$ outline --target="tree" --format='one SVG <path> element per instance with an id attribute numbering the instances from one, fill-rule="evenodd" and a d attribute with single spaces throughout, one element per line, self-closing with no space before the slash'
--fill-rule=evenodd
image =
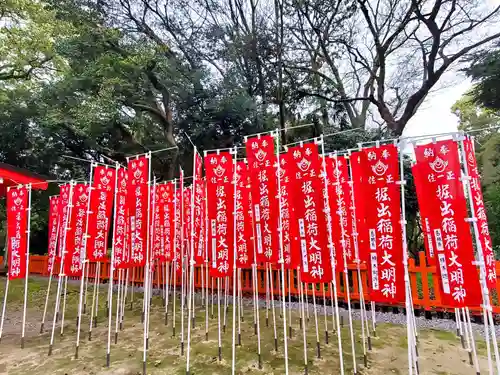
<path id="1" fill-rule="evenodd" d="M 483 50 L 473 56 L 470 66 L 466 68 L 466 72 L 476 83 L 471 93 L 471 95 L 475 103 L 485 108 L 498 113 L 500 112 L 500 93 L 499 89 L 500 81 L 500 49 L 496 49 L 492 51 Z"/>
<path id="2" fill-rule="evenodd" d="M 4 86 L 9 81 L 16 80 L 47 79 L 52 71 L 64 68 L 64 61 L 59 58 L 54 50 L 54 40 L 73 31 L 70 25 L 57 19 L 54 12 L 44 2 L 25 0 L 4 0 L 0 6 L 0 87 Z"/>
<path id="3" fill-rule="evenodd" d="M 431 90 L 435 88 L 445 72 L 479 48 L 497 40 L 500 36 L 493 26 L 500 16 L 500 7 L 488 9 L 478 1 L 462 0 L 414 0 L 408 1 L 386 0 L 366 0 L 325 2 L 317 0 L 291 1 L 292 16 L 289 21 L 301 48 L 289 54 L 291 72 L 304 72 L 310 77 L 309 82 L 317 79 L 320 83 L 302 90 L 306 94 L 344 105 L 352 126 L 367 126 L 371 108 L 375 109 L 378 117 L 386 124 L 387 128 L 396 134 L 401 134 L 408 121 L 416 112 Z"/>

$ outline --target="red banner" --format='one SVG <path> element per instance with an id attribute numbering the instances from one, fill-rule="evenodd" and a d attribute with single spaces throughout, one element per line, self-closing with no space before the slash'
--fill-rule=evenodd
<path id="1" fill-rule="evenodd" d="M 358 258 L 361 263 L 367 263 L 369 260 L 369 244 L 368 231 L 366 228 L 366 223 L 364 190 L 365 177 L 364 174 L 363 167 L 366 163 L 365 158 L 365 154 L 361 151 L 352 153 L 349 159 L 351 167 L 351 174 L 353 201 L 353 214 L 356 220 L 356 225 L 358 248 Z"/>
<path id="2" fill-rule="evenodd" d="M 174 198 L 175 182 L 168 182 L 165 186 L 165 190 L 162 196 L 163 200 L 164 207 L 163 212 L 163 227 L 164 249 L 165 259 L 167 262 L 171 262 L 173 258 L 174 248 L 174 213 L 175 215 L 174 208 Z"/>
<path id="3" fill-rule="evenodd" d="M 49 220 L 48 231 L 49 235 L 48 242 L 48 266 L 47 271 L 52 274 L 53 270 L 57 247 L 57 239 L 59 231 L 59 195 L 49 197 Z"/>
<path id="4" fill-rule="evenodd" d="M 277 263 L 279 256 L 279 239 L 277 229 L 279 210 L 279 203 L 276 198 L 278 194 L 277 188 L 276 167 L 275 169 L 276 158 L 274 151 L 274 137 L 269 135 L 247 139 L 246 145 L 246 151 L 250 176 L 253 211 L 256 252 L 258 262 L 264 262 Z"/>
<path id="5" fill-rule="evenodd" d="M 474 205 L 474 212 L 477 219 L 477 225 L 479 232 L 479 238 L 485 263 L 486 275 L 486 281 L 488 288 L 496 288 L 496 279 L 497 279 L 495 263 L 495 257 L 489 232 L 488 223 L 484 205 L 483 197 L 481 187 L 480 178 L 473 146 L 473 141 L 467 138 L 464 142 L 464 147 L 466 163 L 470 178 L 470 184 L 472 192 L 472 197 Z"/>
<path id="6" fill-rule="evenodd" d="M 104 166 L 98 166 L 94 168 L 93 184 L 93 188 L 90 195 L 90 210 L 88 228 L 87 256 L 90 262 L 100 262 L 107 259 L 107 252 L 108 236 L 110 224 L 115 184 L 115 170 Z"/>
<path id="7" fill-rule="evenodd" d="M 124 268 L 127 264 L 127 251 L 128 247 L 127 238 L 128 208 L 127 200 L 128 194 L 128 171 L 124 168 L 119 168 L 117 172 L 118 173 L 115 202 L 116 206 L 115 210 L 114 233 L 113 237 L 114 249 L 114 260 L 116 268 Z"/>
<path id="8" fill-rule="evenodd" d="M 69 221 L 68 230 L 66 238 L 66 251 L 64 261 L 64 272 L 66 276 L 82 276 L 82 261 L 84 257 L 85 245 L 84 240 L 85 228 L 87 221 L 88 200 L 89 200 L 90 187 L 85 184 L 78 184 L 73 187 L 73 190 L 71 204 L 72 207 L 69 211 Z"/>
<path id="9" fill-rule="evenodd" d="M 211 245 L 211 273 L 212 277 L 221 277 L 230 276 L 233 268 L 233 258 L 234 244 L 233 240 L 234 226 L 233 214 L 234 209 L 233 166 L 233 160 L 230 152 L 222 152 L 219 154 L 211 154 L 205 158 L 205 166 L 207 182 L 207 196 L 212 198 L 207 201 L 208 215 L 210 219 L 209 236 L 209 242 Z"/>
<path id="10" fill-rule="evenodd" d="M 205 259 L 205 224 L 206 226 L 205 217 L 205 184 L 201 177 L 197 177 L 195 184 L 194 209 L 194 259 L 197 264 L 202 264 Z M 201 172 L 201 164 L 200 166 L 200 174 Z"/>
<path id="11" fill-rule="evenodd" d="M 174 232 L 174 258 L 176 270 L 179 271 L 181 270 L 181 258 L 183 235 L 183 229 L 182 200 L 182 193 L 183 175 L 181 169 L 181 175 L 180 182 L 179 186 L 175 186 L 175 198 L 174 221 L 175 225 Z"/>
<path id="12" fill-rule="evenodd" d="M 332 223 L 332 236 L 335 252 L 336 269 L 345 270 L 346 265 L 353 262 L 354 256 L 354 248 L 351 235 L 352 233 L 352 218 L 350 210 L 351 202 L 351 196 L 349 182 L 349 172 L 347 162 L 344 157 L 327 157 L 325 160 L 328 185 L 329 201 Z"/>
<path id="13" fill-rule="evenodd" d="M 151 189 L 152 195 L 152 210 L 153 214 L 151 220 L 151 253 L 153 261 L 157 260 L 162 263 L 165 259 L 164 254 L 164 248 L 162 238 L 163 227 L 161 218 L 164 216 L 163 209 L 164 211 L 164 202 L 162 197 L 165 191 L 165 184 L 157 184 Z"/>
<path id="14" fill-rule="evenodd" d="M 423 210 L 429 214 L 429 222 L 432 232 L 441 278 L 441 297 L 443 304 L 453 307 L 471 307 L 478 306 L 482 303 L 481 293 L 477 271 L 473 263 L 474 259 L 472 241 L 469 224 L 465 221 L 468 216 L 467 206 L 461 180 L 460 182 L 461 168 L 459 160 L 457 143 L 451 140 L 447 140 L 415 147 L 417 163 L 419 170 L 419 179 L 415 184 L 420 184 L 426 198 L 425 203 L 427 207 Z"/>
<path id="15" fill-rule="evenodd" d="M 431 230 L 429 220 L 429 213 L 426 212 L 428 207 L 426 203 L 427 197 L 423 189 L 425 184 L 420 175 L 420 170 L 419 165 L 416 164 L 411 167 L 415 183 L 416 194 L 419 207 L 422 230 L 424 238 L 424 245 L 425 245 L 427 261 L 429 265 L 436 265 L 435 258 L 435 252 L 433 243 Z"/>
<path id="16" fill-rule="evenodd" d="M 8 273 L 9 280 L 22 279 L 26 278 L 27 244 L 28 218 L 28 189 L 24 186 L 14 188 L 9 188 L 7 194 L 7 221 L 8 265 L 9 268 Z"/>
<path id="17" fill-rule="evenodd" d="M 65 237 L 68 229 L 69 224 L 68 219 L 69 211 L 68 204 L 69 206 L 70 193 L 73 190 L 69 184 L 60 187 L 59 201 L 58 212 L 59 231 L 58 238 L 58 251 L 57 255 L 56 262 L 60 262 L 64 251 L 67 246 Z"/>
<path id="18" fill-rule="evenodd" d="M 148 231 L 147 224 L 147 220 L 149 209 L 148 204 L 149 184 L 149 158 L 143 156 L 128 162 L 128 196 L 130 212 L 130 224 L 131 246 L 130 261 L 132 266 L 144 266 L 146 262 L 147 240 L 147 235 Z"/>
<path id="19" fill-rule="evenodd" d="M 365 200 L 374 203 L 365 205 L 364 211 L 369 239 L 371 287 L 370 292 L 370 297 L 374 302 L 391 303 L 400 303 L 405 301 L 405 294 L 404 271 L 401 227 L 400 186 L 396 183 L 399 179 L 399 159 L 396 145 L 386 145 L 378 147 L 374 147 L 363 150 L 365 157 L 363 169 L 366 180 L 363 180 Z"/>
<path id="20" fill-rule="evenodd" d="M 293 147 L 289 151 L 293 161 L 291 171 L 294 177 L 293 187 L 294 205 L 295 210 L 294 215 L 298 223 L 302 260 L 301 276 L 303 282 L 314 283 L 326 283 L 332 281 L 332 272 L 330 254 L 327 236 L 327 221 L 324 214 L 324 183 L 320 176 L 322 171 L 322 167 L 316 144 L 306 144 L 302 146 Z"/>
<path id="21" fill-rule="evenodd" d="M 184 200 L 183 208 L 184 210 L 184 236 L 186 247 L 185 251 L 187 251 L 187 256 L 190 257 L 191 251 L 190 253 L 191 239 L 191 223 L 192 215 L 191 217 L 192 209 L 191 199 L 192 193 L 191 195 L 192 189 L 192 185 L 184 188 L 183 198 Z"/>
<path id="22" fill-rule="evenodd" d="M 250 196 L 248 168 L 244 161 L 237 161 L 236 180 L 237 184 L 236 199 L 236 237 L 237 255 L 236 264 L 238 268 L 250 268 L 253 262 L 252 224 L 252 221 L 250 213 L 251 208 L 250 203 Z"/>
<path id="23" fill-rule="evenodd" d="M 300 266 L 300 247 L 297 220 L 293 217 L 294 211 L 293 204 L 289 204 L 293 201 L 293 185 L 291 179 L 292 173 L 293 173 L 290 161 L 294 162 L 289 153 L 280 154 L 280 186 L 281 200 L 280 202 L 282 226 L 282 234 L 284 265 L 285 269 L 294 269 Z"/>

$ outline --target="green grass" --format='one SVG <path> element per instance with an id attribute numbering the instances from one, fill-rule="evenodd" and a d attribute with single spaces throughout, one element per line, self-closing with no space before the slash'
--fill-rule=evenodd
<path id="1" fill-rule="evenodd" d="M 8 326 L 14 322 L 6 322 L 6 332 L 1 342 L 0 373 L 17 374 L 110 374 L 133 375 L 142 373 L 143 341 L 143 326 L 140 321 L 142 306 L 142 295 L 135 294 L 134 310 L 127 306 L 124 330 L 119 333 L 118 345 L 111 344 L 111 369 L 106 369 L 107 320 L 104 307 L 107 289 L 101 286 L 98 327 L 93 329 L 93 340 L 88 342 L 89 315 L 85 315 L 82 321 L 81 341 L 78 360 L 74 359 L 76 328 L 75 322 L 78 298 L 78 286 L 70 285 L 68 289 L 64 336 L 59 335 L 61 327 L 57 326 L 52 357 L 47 356 L 50 331 L 39 335 L 39 325 L 45 300 L 46 280 L 30 280 L 28 302 L 28 321 L 31 328 L 27 331 L 26 348 L 20 350 L 19 325 Z M 245 319 L 241 324 L 242 346 L 236 349 L 236 374 L 281 374 L 285 372 L 284 361 L 283 328 L 280 313 L 281 304 L 276 302 L 276 315 L 278 339 L 278 351 L 274 351 L 274 335 L 272 314 L 269 310 L 269 328 L 265 323 L 266 312 L 263 308 L 259 313 L 261 324 L 261 347 L 263 370 L 258 370 L 257 338 L 254 334 L 252 306 L 245 305 Z M 354 322 L 356 359 L 359 374 L 398 374 L 406 372 L 406 330 L 404 326 L 381 324 L 377 325 L 377 337 L 372 337 L 373 351 L 368 353 L 369 369 L 364 368 L 360 322 Z M 186 355 L 180 357 L 180 343 L 181 321 L 179 313 L 179 299 L 176 305 L 176 337 L 172 336 L 172 320 L 164 326 L 164 310 L 160 297 L 155 297 L 151 308 L 150 343 L 147 359 L 148 374 L 186 374 Z M 191 374 L 231 374 L 232 308 L 228 308 L 226 333 L 222 335 L 222 361 L 218 362 L 217 323 L 217 309 L 215 305 L 215 319 L 209 319 L 209 340 L 205 342 L 205 311 L 198 300 L 195 326 L 192 331 L 191 352 Z M 325 343 L 324 316 L 318 315 L 321 358 L 316 357 L 316 338 L 313 309 L 307 327 L 307 350 L 309 373 L 322 375 L 339 373 L 339 355 L 336 335 L 333 331 L 332 317 L 328 316 L 329 345 Z M 460 342 L 453 333 L 435 330 L 420 331 L 422 350 L 437 350 L 447 354 L 446 360 L 436 355 L 423 356 L 421 368 L 433 368 L 436 361 L 442 361 L 436 370 L 460 374 L 470 372 L 471 368 L 447 369 L 455 362 L 447 357 L 457 356 L 456 363 L 461 364 L 462 355 L 466 358 L 466 352 L 461 352 Z M 288 341 L 289 374 L 302 374 L 304 367 L 303 338 L 299 323 L 299 315 L 294 311 L 292 315 L 293 336 Z M 7 315 L 18 319 L 22 310 L 23 294 L 23 282 L 11 282 Z M 353 373 L 353 360 L 347 315 L 341 332 L 346 374 Z M 57 284 L 53 283 L 47 322 L 52 319 Z M 89 284 L 88 311 L 90 307 L 92 289 Z M 112 336 L 114 338 L 114 313 Z M 3 296 L 3 283 L 0 289 Z"/>

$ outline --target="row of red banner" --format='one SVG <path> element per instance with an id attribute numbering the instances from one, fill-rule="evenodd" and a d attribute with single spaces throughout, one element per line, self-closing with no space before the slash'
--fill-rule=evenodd
<path id="1" fill-rule="evenodd" d="M 145 266 L 148 256 L 152 264 L 175 261 L 178 268 L 183 259 L 193 259 L 198 265 L 209 261 L 212 278 L 232 275 L 233 264 L 240 268 L 248 268 L 255 263 L 277 264 L 282 256 L 286 269 L 300 269 L 302 281 L 310 283 L 330 283 L 335 272 L 344 271 L 349 263 L 365 263 L 369 269 L 370 298 L 377 302 L 402 303 L 406 295 L 401 202 L 400 157 L 396 145 L 372 147 L 345 155 L 320 156 L 317 144 L 309 143 L 293 147 L 283 154 L 276 155 L 273 136 L 266 135 L 248 139 L 246 146 L 247 161 L 237 160 L 231 152 L 210 153 L 204 160 L 206 178 L 202 179 L 202 158 L 195 154 L 193 183 L 185 188 L 182 170 L 180 179 L 161 184 L 151 183 L 149 157 L 143 156 L 129 161 L 127 168 L 95 167 L 92 184 L 61 185 L 59 196 L 51 198 L 49 217 L 49 270 L 53 271 L 55 260 L 63 262 L 65 275 L 81 276 L 83 260 L 102 261 L 108 256 L 107 247 L 113 199 L 115 203 L 113 234 L 114 266 L 118 268 Z M 470 226 L 458 141 L 446 140 L 415 147 L 416 164 L 412 167 L 418 198 L 428 260 L 439 269 L 441 295 L 445 304 L 458 307 L 480 305 L 482 300 Z M 27 190 L 23 187 L 8 190 L 9 276 L 13 278 L 25 277 L 26 220 Z M 463 151 L 470 183 L 481 252 L 485 259 L 486 281 L 490 288 L 496 284 L 495 266 L 472 143 L 465 139 Z"/>

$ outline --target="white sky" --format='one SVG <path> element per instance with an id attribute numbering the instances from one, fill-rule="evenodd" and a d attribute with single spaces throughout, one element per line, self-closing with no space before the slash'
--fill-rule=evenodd
<path id="1" fill-rule="evenodd" d="M 457 131 L 458 119 L 451 111 L 451 106 L 467 91 L 472 87 L 471 81 L 462 73 L 451 70 L 442 77 L 446 88 L 442 88 L 433 93 L 428 96 L 417 112 L 408 123 L 403 133 L 406 136 L 424 135 Z M 486 0 L 487 6 L 496 6 L 500 5 L 500 0 Z"/>
<path id="2" fill-rule="evenodd" d="M 410 136 L 452 132 L 457 130 L 458 120 L 457 116 L 451 112 L 451 107 L 466 91 L 470 89 L 472 85 L 470 80 L 455 71 L 450 73 L 456 75 L 458 79 L 442 88 L 433 93 L 428 96 L 415 115 L 411 119 L 403 132 L 404 136 Z"/>

